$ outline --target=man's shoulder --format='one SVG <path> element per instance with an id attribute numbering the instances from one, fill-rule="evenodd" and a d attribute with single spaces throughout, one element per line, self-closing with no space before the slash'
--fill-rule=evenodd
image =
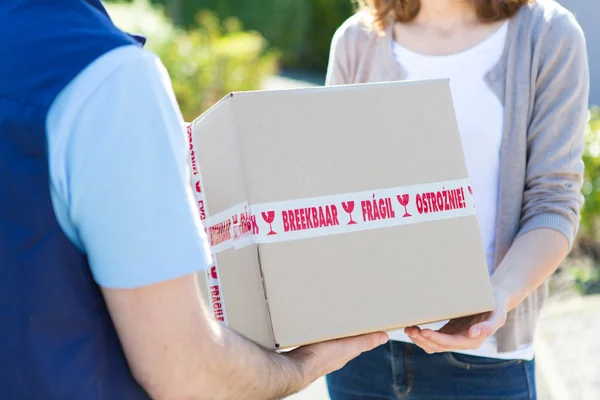
<path id="1" fill-rule="evenodd" d="M 55 118 L 63 125 L 70 123 L 77 116 L 78 112 L 88 99 L 103 86 L 113 84 L 116 94 L 120 90 L 131 90 L 131 86 L 119 88 L 118 82 L 126 79 L 122 74 L 127 74 L 131 79 L 140 76 L 134 72 L 140 68 L 154 62 L 156 56 L 136 46 L 132 45 L 119 47 L 108 52 L 95 60 L 79 73 L 58 95 L 50 107 L 48 117 L 50 123 Z"/>
<path id="2" fill-rule="evenodd" d="M 60 5 L 48 6 L 48 2 L 39 0 L 26 2 L 15 0 L 7 0 L 8 4 L 0 8 L 0 50 L 0 55 L 5 57 L 7 62 L 0 63 L 0 94 L 7 98 L 29 102 L 40 106 L 45 109 L 54 99 L 56 95 L 84 69 L 97 58 L 117 47 L 136 44 L 133 38 L 116 28 L 108 16 L 81 1 L 60 2 Z"/>

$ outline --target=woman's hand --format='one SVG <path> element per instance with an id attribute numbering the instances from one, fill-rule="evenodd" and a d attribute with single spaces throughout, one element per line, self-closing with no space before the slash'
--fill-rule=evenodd
<path id="1" fill-rule="evenodd" d="M 416 327 L 411 327 L 405 328 L 405 333 L 412 339 L 414 343 L 425 351 L 430 354 L 442 352 L 448 352 L 460 350 L 470 350 L 479 348 L 486 339 L 490 337 L 505 324 L 508 312 L 508 297 L 497 290 L 495 294 L 496 310 L 494 311 L 451 320 L 438 331 Z"/>
<path id="2" fill-rule="evenodd" d="M 565 236 L 557 231 L 550 229 L 536 229 L 524 234 L 516 239 L 509 251 L 491 278 L 496 306 L 496 311 L 452 320 L 438 331 L 413 327 L 406 328 L 405 332 L 413 341 L 417 345 L 429 353 L 476 349 L 480 347 L 484 341 L 492 335 L 505 324 L 508 312 L 516 307 L 534 290 L 547 280 L 566 256 L 569 249 L 569 243 Z"/>

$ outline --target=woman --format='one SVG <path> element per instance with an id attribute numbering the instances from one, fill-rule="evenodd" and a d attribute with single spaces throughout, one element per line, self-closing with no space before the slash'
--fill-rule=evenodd
<path id="1" fill-rule="evenodd" d="M 583 170 L 582 157 L 589 91 L 587 58 L 583 34 L 573 16 L 552 0 L 363 0 L 360 12 L 348 20 L 334 35 L 327 83 L 333 85 L 410 79 L 449 78 L 467 164 L 477 207 L 482 241 L 485 247 L 497 308 L 495 312 L 427 326 L 411 327 L 390 334 L 391 342 L 352 361 L 343 369 L 327 377 L 332 400 L 385 399 L 535 399 L 534 352 L 532 344 L 537 320 L 547 294 L 545 283 L 568 253 L 577 229 L 582 198 L 580 192 Z M 426 294 L 416 301 L 428 301 Z"/>

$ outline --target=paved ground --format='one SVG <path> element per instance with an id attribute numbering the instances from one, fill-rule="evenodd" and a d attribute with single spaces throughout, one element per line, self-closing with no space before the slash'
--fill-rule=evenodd
<path id="1" fill-rule="evenodd" d="M 538 390 L 538 400 L 600 400 L 600 296 L 590 296 L 585 298 L 575 298 L 558 302 L 551 302 L 546 308 L 541 319 L 539 333 L 536 339 L 536 351 Z M 273 77 L 265 82 L 264 89 L 284 89 L 321 85 L 324 77 L 292 71 L 286 73 L 284 77 Z M 294 400 L 329 400 L 324 380 L 319 380 L 303 392 L 290 398 Z"/>
<path id="2" fill-rule="evenodd" d="M 553 395 L 552 400 L 572 399 L 577 400 L 600 400 L 600 296 L 589 296 L 584 298 L 576 298 L 558 303 L 551 304 L 546 308 L 541 321 L 541 326 L 536 347 L 539 357 L 546 357 L 545 362 L 540 368 Z"/>

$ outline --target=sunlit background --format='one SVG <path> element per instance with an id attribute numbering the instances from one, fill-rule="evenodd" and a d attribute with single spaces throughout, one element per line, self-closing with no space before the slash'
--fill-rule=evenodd
<path id="1" fill-rule="evenodd" d="M 135 0 L 131 2 L 106 2 L 109 12 L 119 27 L 133 33 L 141 33 L 148 38 L 147 47 L 158 54 L 169 72 L 182 111 L 187 121 L 191 121 L 223 96 L 232 91 L 323 85 L 331 38 L 336 28 L 353 13 L 352 0 L 157 0 L 151 4 L 148 0 Z M 586 136 L 586 172 L 583 193 L 586 201 L 582 216 L 580 233 L 571 255 L 551 280 L 551 298 L 542 320 L 537 342 L 538 375 L 541 400 L 600 399 L 600 275 L 600 109 L 591 105 L 590 120 Z M 587 0 L 562 0 L 563 4 L 576 14 L 587 36 L 592 78 L 591 103 L 600 104 L 600 25 L 600 2 Z M 324 387 L 322 381 L 298 398 L 316 400 L 327 399 Z"/>

